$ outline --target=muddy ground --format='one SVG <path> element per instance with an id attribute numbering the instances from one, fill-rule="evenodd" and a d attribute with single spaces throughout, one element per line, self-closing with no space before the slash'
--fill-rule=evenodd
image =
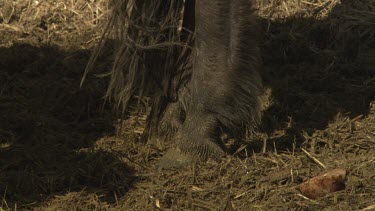
<path id="1" fill-rule="evenodd" d="M 12 1 L 2 0 L 0 6 L 0 210 L 362 210 L 375 209 L 375 5 L 371 0 L 344 1 L 334 0 L 270 0 L 259 2 L 261 19 L 265 34 L 262 46 L 264 65 L 263 75 L 265 86 L 263 123 L 258 131 L 242 140 L 228 140 L 227 144 L 236 150 L 220 163 L 212 161 L 185 171 L 155 171 L 155 164 L 165 151 L 167 143 L 160 140 L 152 140 L 145 144 L 139 140 L 146 120 L 146 112 L 130 113 L 122 123 L 117 118 L 111 102 L 103 99 L 108 79 L 95 76 L 110 70 L 112 46 L 107 46 L 107 51 L 102 57 L 82 88 L 79 86 L 83 71 L 93 49 L 98 40 L 106 18 L 107 5 L 106 1 L 66 0 L 49 1 L 25 0 Z M 343 168 L 348 171 L 346 189 L 315 200 L 309 199 L 300 194 L 296 187 L 305 180 L 332 168 Z"/>

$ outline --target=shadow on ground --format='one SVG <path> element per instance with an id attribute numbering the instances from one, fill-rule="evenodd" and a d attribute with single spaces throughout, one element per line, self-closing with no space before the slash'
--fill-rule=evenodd
<path id="1" fill-rule="evenodd" d="M 279 150 L 291 150 L 293 146 L 302 146 L 304 133 L 310 134 L 317 130 L 322 130 L 335 120 L 338 114 L 346 115 L 352 118 L 362 115 L 366 116 L 369 111 L 370 103 L 375 97 L 375 66 L 374 62 L 375 54 L 373 50 L 375 43 L 373 30 L 369 29 L 370 21 L 366 22 L 365 16 L 370 5 L 366 5 L 366 1 L 354 3 L 349 1 L 345 1 L 333 8 L 327 17 L 319 18 L 318 14 L 314 17 L 306 17 L 306 14 L 298 13 L 285 19 L 262 19 L 265 32 L 264 43 L 262 47 L 264 64 L 263 77 L 270 99 L 265 100 L 268 107 L 265 112 L 261 130 L 267 134 L 268 148 L 274 150 L 274 143 Z M 251 147 L 259 150 L 260 145 Z"/>
<path id="2" fill-rule="evenodd" d="M 282 209 L 317 210 L 328 208 L 333 210 L 360 209 L 373 205 L 374 185 L 374 133 L 374 107 L 369 111 L 369 104 L 375 97 L 374 70 L 374 31 L 371 24 L 366 25 L 366 9 L 356 8 L 361 4 L 351 5 L 350 1 L 343 1 L 326 18 L 307 17 L 299 13 L 288 18 L 266 18 L 262 20 L 266 33 L 262 48 L 265 66 L 263 76 L 270 97 L 260 132 L 267 142 L 267 154 L 262 154 L 262 141 L 249 144 L 248 152 L 255 151 L 251 156 L 244 157 L 230 156 L 224 163 L 208 162 L 196 167 L 192 172 L 168 172 L 164 175 L 155 173 L 150 167 L 160 156 L 161 147 L 137 145 L 134 140 L 120 146 L 125 141 L 106 138 L 96 141 L 100 137 L 113 136 L 115 119 L 110 108 L 103 106 L 102 97 L 107 86 L 104 79 L 89 78 L 83 89 L 78 89 L 82 71 L 89 57 L 89 50 L 63 50 L 54 47 L 29 44 L 16 44 L 0 48 L 0 187 L 1 207 L 12 209 L 17 202 L 17 208 L 34 208 L 56 210 L 102 210 L 112 206 L 122 210 L 152 210 L 159 209 L 216 210 L 221 207 L 225 210 L 237 210 L 261 209 L 278 210 Z M 300 150 L 297 146 L 303 146 L 329 168 L 341 167 L 348 170 L 347 189 L 317 200 L 308 200 L 294 190 L 301 182 L 323 171 L 322 167 Z M 141 133 L 142 128 L 125 128 L 129 134 Z M 110 64 L 98 61 L 100 71 Z M 317 142 L 322 143 L 320 147 L 310 146 Z M 132 163 L 143 164 L 134 169 Z M 122 161 L 127 155 L 130 162 Z"/>
<path id="3" fill-rule="evenodd" d="M 101 200 L 111 203 L 115 201 L 114 195 L 122 196 L 131 187 L 133 179 L 131 170 L 115 153 L 98 149 L 95 145 L 97 138 L 114 134 L 114 116 L 110 106 L 105 106 L 102 99 L 106 88 L 106 81 L 92 77 L 88 79 L 82 89 L 79 86 L 83 70 L 89 57 L 89 52 L 85 50 L 64 51 L 55 47 L 21 43 L 6 47 L 0 47 L 0 192 L 2 200 L 2 207 L 13 207 L 16 202 L 18 208 L 27 203 L 35 203 L 45 200 L 48 196 L 63 194 L 73 191 L 79 191 L 94 192 L 102 196 Z"/>

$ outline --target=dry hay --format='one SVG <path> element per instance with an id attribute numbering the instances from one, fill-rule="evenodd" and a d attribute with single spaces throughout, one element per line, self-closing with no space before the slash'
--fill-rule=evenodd
<path id="1" fill-rule="evenodd" d="M 12 1 L 2 0 L 0 3 L 0 21 L 2 30 L 9 30 L 23 35 L 18 37 L 18 41 L 26 40 L 28 42 L 35 40 L 40 43 L 52 45 L 60 45 L 60 47 L 72 47 L 70 46 L 85 48 L 91 47 L 97 43 L 103 30 L 103 21 L 106 17 L 108 10 L 108 2 L 103 0 L 88 1 L 82 0 L 73 1 L 67 0 L 58 0 L 53 2 L 45 0 L 24 0 Z M 8 41 L 15 42 L 16 38 Z M 5 40 L 2 40 L 3 45 Z"/>
<path id="2" fill-rule="evenodd" d="M 144 113 L 130 115 L 121 125 L 113 115 L 112 105 L 103 105 L 102 96 L 106 94 L 107 81 L 90 76 L 81 90 L 79 84 L 92 47 L 99 39 L 100 27 L 107 10 L 107 4 L 103 1 L 25 1 L 0 1 L 0 145 L 0 209 L 73 210 L 253 210 L 330 210 L 356 210 L 375 207 L 375 65 L 374 61 L 375 5 L 371 0 L 344 1 L 332 0 L 283 1 L 269 0 L 260 2 L 260 12 L 265 33 L 263 45 L 264 70 L 263 74 L 268 94 L 265 98 L 264 122 L 257 134 L 248 137 L 250 142 L 234 142 L 228 139 L 228 144 L 238 150 L 221 163 L 209 162 L 186 171 L 174 171 L 156 172 L 153 166 L 167 147 L 165 143 L 157 140 L 147 145 L 138 141 L 146 123 Z M 311 200 L 304 197 L 294 188 L 304 180 L 334 167 L 340 167 L 348 170 L 347 189 L 316 200 Z M 108 72 L 111 56 L 98 60 L 94 73 Z"/>

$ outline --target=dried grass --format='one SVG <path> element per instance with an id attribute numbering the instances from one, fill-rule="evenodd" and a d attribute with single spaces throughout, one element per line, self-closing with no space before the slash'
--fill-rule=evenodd
<path id="1" fill-rule="evenodd" d="M 93 48 L 99 41 L 107 17 L 108 5 L 107 1 L 48 1 L 22 0 L 17 1 L 0 1 L 0 194 L 1 198 L 0 209 L 9 210 L 155 210 L 159 209 L 168 210 L 319 210 L 323 209 L 342 210 L 369 210 L 374 207 L 375 189 L 375 100 L 375 62 L 374 42 L 375 4 L 370 0 L 345 1 L 331 0 L 273 0 L 261 1 L 259 10 L 265 33 L 262 49 L 265 66 L 263 76 L 269 95 L 264 97 L 265 104 L 263 125 L 258 133 L 248 137 L 252 142 L 227 142 L 236 153 L 220 163 L 209 162 L 187 171 L 169 171 L 158 173 L 153 166 L 166 148 L 166 143 L 157 140 L 147 145 L 138 141 L 146 123 L 145 112 L 131 115 L 120 125 L 112 112 L 113 105 L 102 104 L 109 81 L 96 78 L 89 74 L 82 89 L 78 88 L 80 80 Z M 347 189 L 316 200 L 311 200 L 299 194 L 295 187 L 304 180 L 335 167 L 348 169 Z M 93 74 L 108 72 L 112 57 L 110 45 L 104 47 L 105 51 L 98 59 Z"/>

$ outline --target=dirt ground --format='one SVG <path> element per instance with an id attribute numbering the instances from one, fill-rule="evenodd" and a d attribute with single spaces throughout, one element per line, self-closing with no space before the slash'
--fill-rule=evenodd
<path id="1" fill-rule="evenodd" d="M 152 140 L 146 143 L 140 141 L 146 118 L 146 112 L 132 113 L 121 123 L 113 110 L 113 103 L 103 100 L 109 79 L 95 76 L 109 70 L 111 63 L 111 46 L 98 62 L 94 73 L 90 74 L 83 87 L 79 86 L 83 72 L 94 46 L 98 41 L 105 22 L 108 4 L 103 0 L 55 0 L 0 0 L 0 210 L 256 210 L 375 210 L 375 3 L 371 0 L 267 0 L 259 2 L 259 11 L 265 35 L 262 45 L 264 64 L 263 77 L 265 86 L 263 123 L 258 131 L 241 141 L 228 140 L 228 146 L 237 150 L 220 163 L 211 161 L 184 171 L 155 171 L 155 164 L 165 151 L 167 143 L 160 140 Z M 343 168 L 347 170 L 346 189 L 315 200 L 303 196 L 296 187 L 307 179 L 333 168 Z"/>

